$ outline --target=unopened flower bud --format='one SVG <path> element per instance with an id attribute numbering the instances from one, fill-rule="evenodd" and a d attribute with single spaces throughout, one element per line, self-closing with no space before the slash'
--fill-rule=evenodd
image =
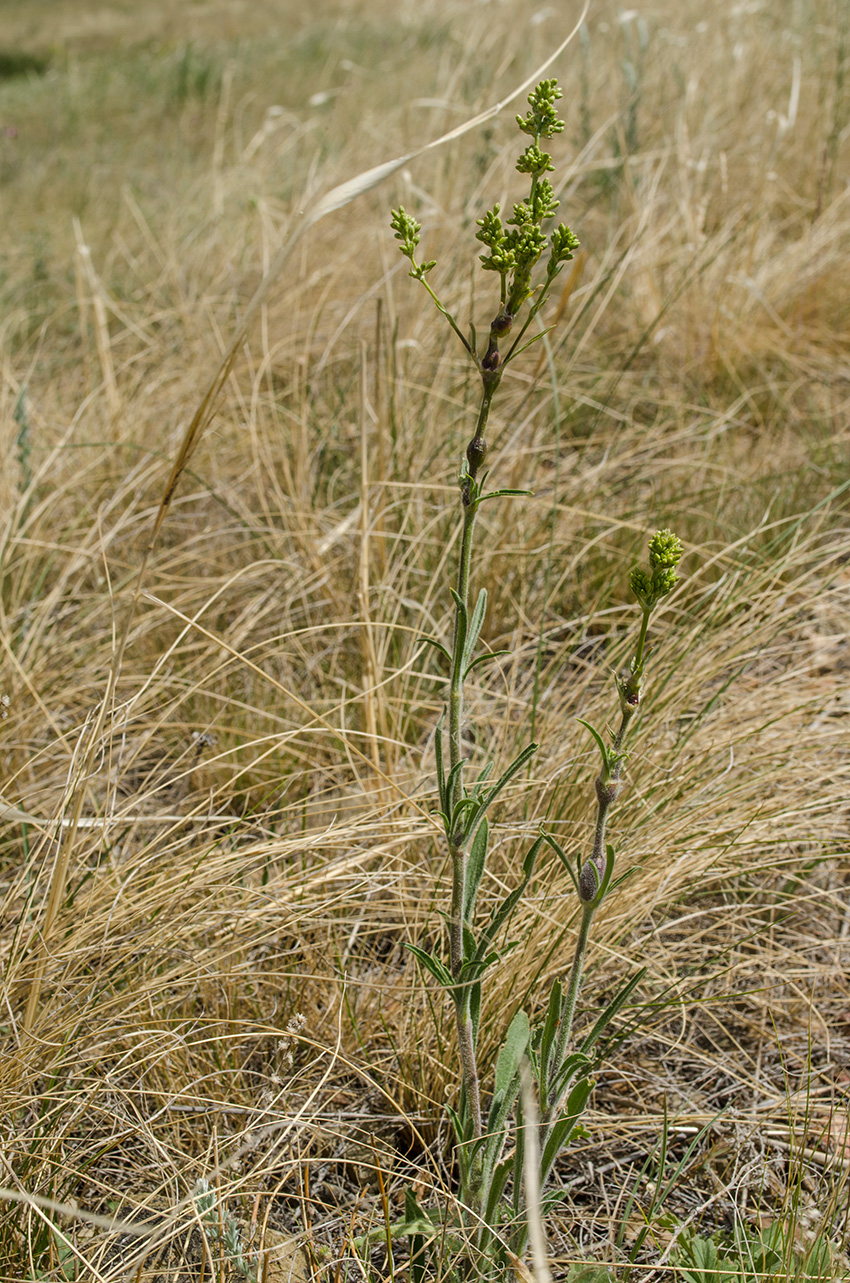
<path id="1" fill-rule="evenodd" d="M 470 442 L 467 448 L 466 454 L 470 475 L 475 477 L 479 468 L 484 461 L 487 451 L 487 445 L 486 441 L 483 437 L 476 435 Z"/>
<path id="2" fill-rule="evenodd" d="M 579 897 L 584 902 L 593 901 L 596 897 L 601 879 L 600 873 L 592 859 L 587 861 L 582 865 L 579 875 Z"/>
<path id="3" fill-rule="evenodd" d="M 682 545 L 678 537 L 668 529 L 656 531 L 649 542 L 649 558 L 651 569 L 676 567 L 681 560 L 683 555 Z"/>
<path id="4" fill-rule="evenodd" d="M 610 806 L 616 799 L 619 794 L 621 788 L 621 784 L 618 780 L 610 779 L 605 779 L 601 776 L 596 779 L 595 784 L 596 792 L 598 800 L 601 806 Z"/>

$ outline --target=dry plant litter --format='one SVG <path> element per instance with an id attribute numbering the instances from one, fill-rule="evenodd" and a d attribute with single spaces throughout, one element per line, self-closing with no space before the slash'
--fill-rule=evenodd
<path id="1" fill-rule="evenodd" d="M 533 74 L 580 15 L 526 5 L 335 5 L 305 15 L 283 2 L 189 8 L 111 3 L 96 24 L 67 2 L 4 9 L 0 91 L 2 535 L 2 1090 L 0 1278 L 224 1278 L 228 1261 L 200 1224 L 195 1192 L 202 1178 L 269 1273 L 336 1278 L 358 1267 L 350 1243 L 401 1213 L 404 1188 L 450 1203 L 456 1180 L 442 1110 L 456 1080 L 451 1026 L 402 946 L 442 933 L 447 880 L 433 821 L 433 731 L 443 698 L 420 636 L 449 639 L 452 461 L 464 449 L 475 390 L 450 334 L 412 300 L 385 220 L 389 203 L 417 210 L 446 305 L 484 324 L 467 268 L 479 211 L 509 196 L 514 147 L 511 111 L 406 167 L 305 233 L 235 356 L 212 422 L 181 480 L 151 555 L 111 702 L 101 703 L 177 448 L 262 278 L 302 212 L 334 186 L 471 118 Z M 506 377 L 489 432 L 500 485 L 534 490 L 535 499 L 482 513 L 481 576 L 492 588 L 484 642 L 512 658 L 469 679 L 468 717 L 491 736 L 469 752 L 507 762 L 530 737 L 543 746 L 526 781 L 499 800 L 483 897 L 489 905 L 514 884 L 519 851 L 544 819 L 566 850 L 588 849 L 595 750 L 575 718 L 605 724 L 611 672 L 629 657 L 627 573 L 656 526 L 675 528 L 685 545 L 684 582 L 663 611 L 646 717 L 616 812 L 618 859 L 638 870 L 597 918 L 584 991 L 600 1007 L 637 964 L 647 975 L 590 1099 L 586 1131 L 556 1168 L 564 1198 L 546 1244 L 554 1278 L 597 1264 L 635 1280 L 681 1278 L 696 1270 L 792 1278 L 844 1276 L 847 1193 L 847 630 L 847 16 L 842 4 L 704 7 L 659 0 L 635 13 L 601 2 L 558 63 L 569 156 L 556 193 L 583 241 L 543 354 Z M 559 974 L 576 934 L 567 875 L 546 876 L 514 920 L 517 939 L 482 1014 L 481 1048 L 490 1060 L 515 1010 Z M 402 1244 L 369 1259 L 376 1278 L 408 1271 Z M 43 937 L 58 859 L 68 868 Z"/>

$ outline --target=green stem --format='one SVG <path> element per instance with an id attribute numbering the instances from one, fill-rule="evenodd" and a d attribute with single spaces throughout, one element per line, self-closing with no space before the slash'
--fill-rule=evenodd
<path id="1" fill-rule="evenodd" d="M 438 310 L 447 320 L 466 350 L 473 359 L 477 361 L 477 355 L 467 339 L 459 327 L 454 318 L 441 302 L 423 275 L 419 279 L 424 286 Z"/>
<path id="2" fill-rule="evenodd" d="M 462 729 L 466 659 L 461 641 L 462 616 L 469 618 L 469 589 L 474 529 L 477 510 L 477 486 L 475 478 L 477 464 L 472 464 L 465 477 L 461 489 L 463 521 L 457 579 L 457 600 L 454 626 L 449 704 L 449 729 L 450 771 L 462 763 L 461 733 Z M 454 994 L 459 1052 L 466 1099 L 474 1136 L 477 1140 L 483 1134 L 474 1033 L 471 1014 L 469 989 Z M 449 848 L 452 864 L 452 900 L 450 920 L 450 961 L 452 978 L 459 983 L 464 961 L 463 919 L 468 860 L 467 844 L 456 833 L 449 833 Z M 474 440 L 482 443 L 491 403 L 499 378 L 486 377 Z M 464 796 L 462 770 L 458 769 L 448 803 L 449 814 L 453 812 Z"/>
<path id="3" fill-rule="evenodd" d="M 643 652 L 647 634 L 651 611 L 643 607 L 642 614 L 641 628 L 632 664 L 632 668 L 635 673 L 640 674 L 643 668 Z"/>
<path id="4" fill-rule="evenodd" d="M 475 1139 L 481 1138 L 483 1131 L 474 1033 L 470 1005 L 470 991 L 467 985 L 463 990 L 457 989 L 453 992 L 459 1053 L 466 1100 Z M 467 856 L 465 849 L 450 845 L 453 875 L 452 886 L 452 912 L 450 926 L 450 943 L 452 974 L 454 981 L 459 982 L 463 961 L 463 921 L 462 910 L 466 878 Z"/>
<path id="5" fill-rule="evenodd" d="M 551 1080 L 549 1084 L 550 1094 L 554 1085 L 554 1081 L 566 1056 L 582 977 L 584 959 L 589 939 L 590 930 L 596 907 L 585 902 L 582 906 L 582 916 L 566 990 L 562 1001 L 560 1023 L 555 1055 L 552 1062 Z M 548 1121 L 553 1121 L 557 1115 L 563 1094 L 563 1088 L 559 1098 L 552 1098 L 548 1112 Z"/>
<path id="6" fill-rule="evenodd" d="M 449 707 L 450 768 L 454 768 L 461 760 L 461 731 L 463 708 L 464 659 L 460 642 L 462 608 L 457 604 L 455 615 Z M 457 595 L 468 615 L 469 584 L 473 536 L 477 508 L 475 504 L 465 504 L 463 510 L 463 525 L 457 583 Z M 462 773 L 458 772 L 454 784 L 453 796 L 449 799 L 450 809 L 454 808 L 463 796 Z"/>

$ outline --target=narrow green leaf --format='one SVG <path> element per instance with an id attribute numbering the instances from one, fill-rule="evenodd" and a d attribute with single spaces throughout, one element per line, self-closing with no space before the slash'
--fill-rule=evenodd
<path id="1" fill-rule="evenodd" d="M 496 1222 L 498 1208 L 503 1196 L 505 1187 L 515 1165 L 513 1158 L 509 1157 L 497 1164 L 494 1170 L 487 1193 L 486 1207 L 484 1216 L 484 1220 L 489 1226 Z"/>
<path id="2" fill-rule="evenodd" d="M 466 606 L 454 588 L 450 589 L 457 611 L 458 626 L 455 650 L 454 662 L 459 662 L 462 671 L 462 657 L 465 651 L 468 622 L 468 614 Z"/>
<path id="3" fill-rule="evenodd" d="M 456 782 L 462 771 L 464 763 L 460 761 L 451 769 L 445 786 L 446 802 L 445 810 L 451 820 L 451 814 L 452 796 L 454 792 Z M 447 831 L 449 831 L 449 827 L 447 823 Z"/>
<path id="4" fill-rule="evenodd" d="M 635 865 L 630 868 L 611 882 L 608 888 L 607 894 L 611 894 L 614 890 L 623 884 L 630 877 L 637 872 L 642 871 L 642 866 Z"/>
<path id="5" fill-rule="evenodd" d="M 435 753 L 441 814 L 447 815 L 449 808 L 447 796 L 443 752 L 443 729 L 446 713 L 444 708 L 437 724 L 435 736 Z"/>
<path id="6" fill-rule="evenodd" d="M 444 988 L 452 988 L 454 983 L 450 973 L 442 962 L 433 955 L 409 943 L 405 943 L 405 948 L 416 957 L 422 966 L 431 973 Z"/>
<path id="7" fill-rule="evenodd" d="M 477 507 L 482 503 L 489 500 L 502 497 L 532 497 L 534 492 L 528 490 L 508 488 L 504 488 L 481 495 L 476 504 Z"/>
<path id="8" fill-rule="evenodd" d="M 544 1146 L 540 1169 L 541 1185 L 544 1184 L 558 1155 L 571 1139 L 578 1125 L 593 1087 L 592 1081 L 586 1078 L 579 1081 L 573 1088 L 568 1097 L 564 1113 L 552 1126 Z"/>
<path id="9" fill-rule="evenodd" d="M 595 740 L 598 746 L 602 757 L 603 769 L 606 771 L 610 770 L 612 765 L 610 752 L 601 735 L 590 723 L 581 718 L 575 719 L 588 730 Z"/>
<path id="10" fill-rule="evenodd" d="M 550 1079 L 552 1057 L 556 1049 L 557 1041 L 557 1032 L 561 1017 L 562 989 L 560 982 L 557 978 L 553 983 L 540 1041 L 540 1072 L 539 1076 L 540 1092 L 540 1110 L 544 1116 L 548 1111 L 548 1103 L 546 1086 Z"/>
<path id="11" fill-rule="evenodd" d="M 494 769 L 494 763 L 491 759 L 485 765 L 479 773 L 474 784 L 472 792 L 475 797 L 479 797 L 481 792 Z"/>
<path id="12" fill-rule="evenodd" d="M 489 661 L 506 655 L 510 655 L 511 651 L 507 649 L 503 649 L 495 651 L 488 652 L 479 656 L 470 662 L 464 672 L 464 680 L 477 667 Z"/>
<path id="13" fill-rule="evenodd" d="M 517 1101 L 516 1114 L 515 1148 L 513 1156 L 509 1155 L 505 1162 L 513 1167 L 514 1175 L 513 1202 L 515 1224 L 519 1218 L 519 1212 L 523 1202 L 524 1188 L 525 1144 L 526 1134 L 523 1113 L 523 1099 L 521 1093 Z M 524 1217 L 521 1232 L 523 1238 L 527 1230 L 527 1222 Z"/>
<path id="14" fill-rule="evenodd" d="M 451 663 L 452 658 L 451 654 L 445 646 L 432 636 L 421 634 L 419 639 L 435 649 Z"/>
<path id="15" fill-rule="evenodd" d="M 511 353 L 511 360 L 518 356 L 551 332 L 556 327 L 550 326 L 536 334 L 528 341 Z"/>
<path id="16" fill-rule="evenodd" d="M 584 1053 L 588 1052 L 595 1044 L 604 1031 L 628 1000 L 634 990 L 646 974 L 646 968 L 642 968 L 633 975 L 602 1013 L 594 1025 L 590 1033 L 582 1042 L 580 1050 Z"/>
<path id="17" fill-rule="evenodd" d="M 554 835 L 545 831 L 541 831 L 544 839 L 551 848 L 556 854 L 570 877 L 577 893 L 579 889 L 577 876 L 572 866 L 572 862 Z"/>
<path id="18" fill-rule="evenodd" d="M 410 1233 L 410 1277 L 411 1283 L 425 1283 L 427 1275 L 425 1257 L 425 1236 L 419 1233 Z M 407 1217 L 408 1223 L 411 1218 Z"/>
<path id="19" fill-rule="evenodd" d="M 465 1144 L 468 1138 L 460 1117 L 458 1113 L 450 1105 L 446 1105 L 446 1111 L 449 1117 L 457 1141 L 459 1146 L 459 1152 L 463 1152 L 466 1147 Z"/>
<path id="20" fill-rule="evenodd" d="M 485 866 L 489 831 L 488 823 L 485 817 L 477 830 L 470 849 L 466 873 L 466 881 L 464 891 L 464 903 L 463 916 L 465 921 L 471 922 L 479 889 Z"/>
<path id="21" fill-rule="evenodd" d="M 462 667 L 466 668 L 477 644 L 486 613 L 487 597 L 487 590 L 483 587 L 479 592 L 470 620 L 463 650 Z"/>
<path id="22" fill-rule="evenodd" d="M 516 774 L 521 771 L 526 762 L 534 755 L 538 748 L 537 743 L 531 743 L 524 748 L 512 762 L 482 800 L 481 804 L 480 815 L 484 814 L 494 800 Z"/>
<path id="23" fill-rule="evenodd" d="M 497 1059 L 495 1074 L 495 1093 L 506 1091 L 518 1073 L 519 1064 L 528 1044 L 530 1036 L 530 1028 L 527 1014 L 521 1008 L 515 1015 L 506 1033 L 504 1042 Z"/>
<path id="24" fill-rule="evenodd" d="M 519 1009 L 509 1027 L 496 1062 L 494 1091 L 488 1116 L 487 1133 L 482 1164 L 482 1182 L 485 1189 L 489 1186 L 493 1168 L 504 1144 L 507 1119 L 519 1093 L 519 1065 L 528 1045 L 530 1034 L 530 1027 L 526 1013 Z"/>
<path id="25" fill-rule="evenodd" d="M 552 1099 L 556 1101 L 563 1095 L 572 1078 L 580 1071 L 587 1069 L 591 1063 L 590 1058 L 581 1052 L 575 1052 L 566 1057 L 556 1072 L 551 1093 Z"/>
<path id="26" fill-rule="evenodd" d="M 533 874 L 536 859 L 543 842 L 542 835 L 534 843 L 527 854 L 523 866 L 523 880 L 506 898 L 502 904 L 494 910 L 490 922 L 483 932 L 479 942 L 477 961 L 483 957 L 511 915 L 518 902 L 524 893 Z"/>
<path id="27" fill-rule="evenodd" d="M 451 815 L 451 835 L 461 832 L 463 845 L 467 842 L 470 834 L 475 832 L 476 822 L 482 809 L 481 800 L 469 796 L 461 798 Z M 464 816 L 469 813 L 470 819 L 464 820 Z"/>
<path id="28" fill-rule="evenodd" d="M 473 1034 L 473 1045 L 477 1047 L 478 1036 L 480 1021 L 482 985 L 477 982 L 470 985 L 469 990 L 469 1005 Z"/>

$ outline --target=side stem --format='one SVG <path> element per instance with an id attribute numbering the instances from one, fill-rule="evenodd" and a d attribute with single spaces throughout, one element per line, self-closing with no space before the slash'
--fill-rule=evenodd
<path id="1" fill-rule="evenodd" d="M 557 1116 L 564 1093 L 563 1089 L 555 1098 L 551 1096 L 555 1078 L 564 1061 L 569 1043 L 582 975 L 584 958 L 586 953 L 595 906 L 588 903 L 583 903 L 579 931 L 568 979 L 566 991 L 562 1000 L 560 1022 L 549 1087 L 551 1103 L 547 1115 L 547 1121 L 551 1121 Z"/>

